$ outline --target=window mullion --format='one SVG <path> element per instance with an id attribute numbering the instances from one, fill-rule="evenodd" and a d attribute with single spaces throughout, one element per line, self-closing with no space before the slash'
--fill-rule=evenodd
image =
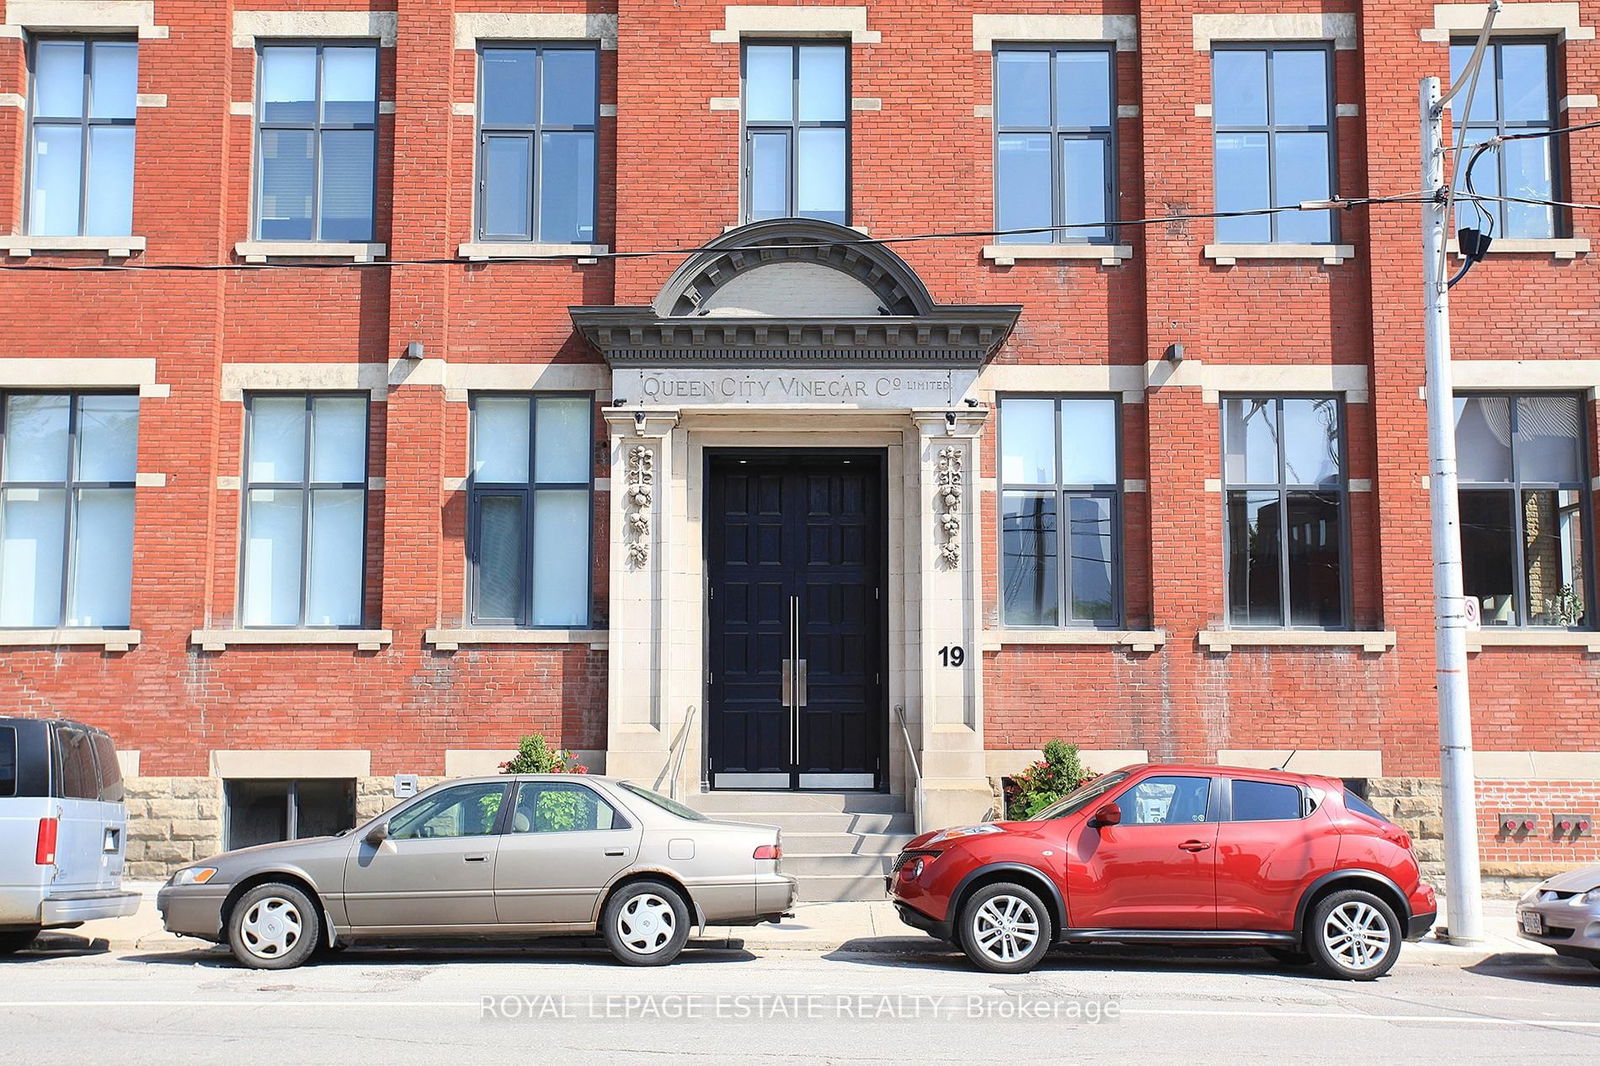
<path id="1" fill-rule="evenodd" d="M 303 464 L 300 484 L 302 525 L 300 541 L 300 597 L 298 623 L 300 627 L 306 627 L 310 584 L 311 558 L 311 512 L 314 502 L 312 475 L 313 466 L 312 449 L 314 445 L 313 436 L 313 422 L 315 410 L 314 397 L 309 394 L 304 398 L 305 412 L 303 435 Z"/>
<path id="2" fill-rule="evenodd" d="M 71 591 L 75 578 L 75 553 L 73 549 L 76 528 L 77 492 L 77 474 L 78 394 L 68 393 L 67 398 L 68 402 L 67 469 L 64 495 L 65 519 L 63 525 L 62 564 L 62 580 L 56 625 L 67 625 Z"/>

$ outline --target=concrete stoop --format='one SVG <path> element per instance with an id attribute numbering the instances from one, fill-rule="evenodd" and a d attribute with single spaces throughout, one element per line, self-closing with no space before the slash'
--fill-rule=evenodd
<path id="1" fill-rule="evenodd" d="M 799 883 L 799 899 L 804 902 L 880 900 L 884 898 L 884 878 L 895 856 L 914 834 L 913 820 L 901 797 L 877 793 L 841 792 L 775 792 L 719 791 L 688 796 L 688 805 L 714 818 L 771 825 L 780 828 L 783 853 L 781 869 Z"/>

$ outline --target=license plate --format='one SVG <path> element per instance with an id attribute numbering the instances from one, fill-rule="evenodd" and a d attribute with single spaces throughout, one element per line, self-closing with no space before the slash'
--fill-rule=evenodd
<path id="1" fill-rule="evenodd" d="M 1521 915 L 1521 924 L 1524 932 L 1533 935 L 1542 935 L 1544 930 L 1542 915 L 1534 912 L 1526 912 Z"/>

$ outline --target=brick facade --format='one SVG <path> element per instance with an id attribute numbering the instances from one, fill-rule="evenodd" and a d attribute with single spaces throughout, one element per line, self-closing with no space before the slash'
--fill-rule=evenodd
<path id="1" fill-rule="evenodd" d="M 104 380 L 141 388 L 138 492 L 132 598 L 136 648 L 8 647 L 0 652 L 0 694 L 15 713 L 74 715 L 103 726 L 138 757 L 148 818 L 172 817 L 140 861 L 179 862 L 215 836 L 215 791 L 164 783 L 213 776 L 212 751 L 362 749 L 373 776 L 445 773 L 445 751 L 501 750 L 535 730 L 570 749 L 607 748 L 612 498 L 607 449 L 596 447 L 591 635 L 565 643 L 428 647 L 425 630 L 462 625 L 465 593 L 468 406 L 450 374 L 460 366 L 596 392 L 596 441 L 605 441 L 609 370 L 574 330 L 568 307 L 649 304 L 684 255 L 466 263 L 456 246 L 472 239 L 475 124 L 476 53 L 458 45 L 458 12 L 615 17 L 617 42 L 600 50 L 598 244 L 623 252 L 695 248 L 739 222 L 740 114 L 707 103 L 740 94 L 739 53 L 723 3 L 619 0 L 278 0 L 268 11 L 394 12 L 394 46 L 381 49 L 377 204 L 378 265 L 300 259 L 258 270 L 65 272 L 45 268 L 111 263 L 100 255 L 36 253 L 0 274 L 0 363 L 31 365 L 2 379 L 63 388 L 83 382 L 85 361 L 125 361 Z M 941 303 L 1022 305 L 1017 328 L 978 383 L 979 400 L 1007 391 L 1059 392 L 1060 367 L 1130 374 L 1143 383 L 1122 409 L 1124 587 L 1126 628 L 1165 631 L 1156 651 L 988 640 L 982 656 L 983 747 L 1007 767 L 1055 736 L 1089 749 L 1207 760 L 1227 751 L 1378 752 L 1382 771 L 1346 775 L 1424 780 L 1437 773 L 1417 205 L 1397 204 L 1340 212 L 1338 242 L 1355 248 L 1346 261 L 1207 259 L 1208 220 L 1127 227 L 1128 260 L 986 260 L 982 235 L 892 244 Z M 947 2 L 872 0 L 851 55 L 852 112 L 851 223 L 875 237 L 993 228 L 992 52 L 975 47 L 974 15 L 1134 18 L 1135 36 L 1116 51 L 1118 214 L 1124 219 L 1207 211 L 1213 203 L 1209 50 L 1196 46 L 1197 16 L 1259 14 L 1260 5 L 1215 0 Z M 1365 384 L 1346 395 L 1349 507 L 1352 629 L 1393 634 L 1393 647 L 1247 646 L 1208 652 L 1199 634 L 1225 627 L 1218 387 L 1259 367 L 1351 369 Z M 346 380 L 372 390 L 365 624 L 392 634 L 377 651 L 302 643 L 201 649 L 191 634 L 235 626 L 240 536 L 241 400 L 262 365 L 292 365 L 306 382 Z M 234 245 L 251 237 L 252 117 L 255 53 L 236 40 L 241 1 L 155 0 L 152 29 L 139 31 L 139 91 L 166 100 L 138 110 L 134 232 L 149 242 L 127 265 L 245 266 Z M 1383 0 L 1280 0 L 1267 9 L 1354 27 L 1354 39 L 1333 49 L 1338 192 L 1346 196 L 1402 194 L 1418 188 L 1418 79 L 1449 74 L 1433 5 Z M 1457 361 L 1494 360 L 1506 389 L 1525 381 L 1584 393 L 1591 469 L 1595 470 L 1599 265 L 1546 252 L 1491 255 L 1452 296 Z M 1470 659 L 1476 744 L 1489 752 L 1597 752 L 1600 661 L 1581 644 L 1485 648 Z M 1594 839 L 1550 839 L 1552 811 L 1600 811 L 1600 770 L 1483 782 L 1485 862 L 1509 869 L 1600 858 Z M 26 27 L 0 37 L 0 232 L 23 233 L 26 108 Z M 1600 0 L 1571 5 L 1506 4 L 1507 9 L 1576 8 L 1576 33 L 1555 25 L 1559 97 L 1580 101 L 1600 84 Z M 993 417 L 981 440 L 982 626 L 998 631 Z M 1588 133 L 1562 150 L 1559 187 L 1571 201 L 1600 202 L 1600 167 Z M 1514 802 L 1544 818 L 1535 840 L 1497 835 L 1493 810 Z M 1174 341 L 1183 344 L 1191 380 L 1147 378 Z M 1571 374 L 1527 371 L 1539 360 L 1570 360 Z M 1586 122 L 1593 96 L 1560 117 Z M 1570 236 L 1586 238 L 1591 221 L 1578 211 Z M 210 819 L 209 835 L 188 837 L 188 822 Z M 416 341 L 426 352 L 421 364 L 399 358 Z"/>

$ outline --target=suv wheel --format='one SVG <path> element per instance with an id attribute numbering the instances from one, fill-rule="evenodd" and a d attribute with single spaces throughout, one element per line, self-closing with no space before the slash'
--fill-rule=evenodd
<path id="1" fill-rule="evenodd" d="M 1354 980 L 1371 980 L 1386 974 L 1397 961 L 1402 939 L 1399 922 L 1389 905 L 1372 893 L 1357 888 L 1335 892 L 1321 900 L 1313 909 L 1306 940 L 1318 968 L 1328 976 Z"/>
<path id="2" fill-rule="evenodd" d="M 641 881 L 626 886 L 611 897 L 604 908 L 601 924 L 607 946 L 620 963 L 637 966 L 655 966 L 669 964 L 680 952 L 687 940 L 690 930 L 690 916 L 683 899 L 672 887 L 656 881 Z"/>
<path id="3" fill-rule="evenodd" d="M 1041 961 L 1049 949 L 1052 933 L 1049 913 L 1039 896 L 1027 887 L 1012 883 L 997 883 L 980 888 L 964 903 L 958 921 L 958 942 L 968 957 L 980 969 L 995 973 L 1016 974 L 1030 971 Z"/>
<path id="4" fill-rule="evenodd" d="M 35 941 L 41 929 L 36 926 L 20 929 L 0 930 L 0 956 L 10 955 L 25 949 Z"/>
<path id="5" fill-rule="evenodd" d="M 321 938 L 321 919 L 317 907 L 303 890 L 286 883 L 268 883 L 251 888 L 237 902 L 230 913 L 228 925 L 228 941 L 235 958 L 246 967 L 275 970 L 294 968 L 307 962 L 316 951 Z"/>

